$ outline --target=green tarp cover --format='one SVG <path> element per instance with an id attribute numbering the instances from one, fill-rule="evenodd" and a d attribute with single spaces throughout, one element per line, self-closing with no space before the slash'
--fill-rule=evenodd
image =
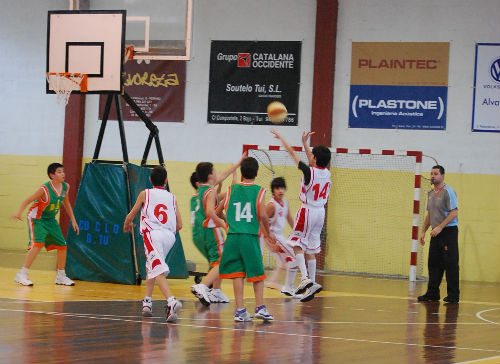
<path id="1" fill-rule="evenodd" d="M 138 283 L 136 276 L 131 234 L 123 232 L 123 222 L 128 212 L 128 199 L 127 178 L 124 166 L 112 164 L 96 164 L 88 163 L 85 167 L 76 199 L 74 211 L 80 230 L 80 234 L 76 235 L 72 228 L 68 229 L 67 241 L 68 245 L 67 272 L 69 277 L 80 280 L 102 282 L 130 284 Z M 171 272 L 168 278 L 187 278 L 188 274 L 182 244 L 178 233 L 177 240 L 166 259 Z M 132 206 L 141 190 L 150 186 L 149 181 L 150 169 L 128 164 L 128 169 Z M 139 232 L 139 213 L 136 217 L 136 225 L 134 233 L 136 248 L 137 262 L 140 278 L 145 280 L 145 258 L 142 238 Z"/>

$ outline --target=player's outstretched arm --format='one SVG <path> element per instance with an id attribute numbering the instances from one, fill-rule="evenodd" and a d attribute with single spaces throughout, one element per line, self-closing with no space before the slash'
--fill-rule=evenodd
<path id="1" fill-rule="evenodd" d="M 243 160 L 244 159 L 248 156 L 246 151 L 245 151 L 237 162 L 227 169 L 222 172 L 217 176 L 217 180 L 215 181 L 214 185 L 220 184 L 221 183 L 238 168 Z"/>
<path id="2" fill-rule="evenodd" d="M 135 216 L 142 206 L 145 200 L 145 191 L 141 191 L 132 209 L 126 217 L 124 223 L 124 232 L 129 232 L 133 231 L 133 221 Z"/>
<path id="3" fill-rule="evenodd" d="M 21 204 L 15 215 L 10 216 L 13 219 L 22 220 L 21 215 L 26 208 L 29 204 L 36 200 L 39 200 L 43 198 L 45 194 L 42 188 L 38 188 L 34 193 L 26 198 Z"/>
<path id="4" fill-rule="evenodd" d="M 261 203 L 259 213 L 259 221 L 263 235 L 264 240 L 268 249 L 275 252 L 279 251 L 279 247 L 276 243 L 276 238 L 274 234 L 270 231 L 269 217 L 267 213 L 267 204 Z M 262 202 L 265 200 L 265 191 L 261 197 Z"/>
<path id="5" fill-rule="evenodd" d="M 315 132 L 310 131 L 308 132 L 303 132 L 302 137 L 302 142 L 306 155 L 308 159 L 309 165 L 313 165 L 314 159 L 314 157 L 310 149 L 308 141 L 309 137 L 315 134 Z"/>
<path id="6" fill-rule="evenodd" d="M 300 159 L 298 156 L 295 152 L 286 141 L 279 133 L 278 131 L 273 128 L 272 127 L 270 131 L 275 135 L 275 138 L 279 139 L 283 145 L 284 147 L 294 160 L 296 163 L 297 165 L 300 161 Z"/>
<path id="7" fill-rule="evenodd" d="M 218 215 L 216 211 L 216 202 L 217 194 L 216 192 L 213 188 L 207 196 L 207 205 L 206 212 L 207 216 L 211 218 L 217 226 L 225 228 L 225 221 L 221 218 Z"/>

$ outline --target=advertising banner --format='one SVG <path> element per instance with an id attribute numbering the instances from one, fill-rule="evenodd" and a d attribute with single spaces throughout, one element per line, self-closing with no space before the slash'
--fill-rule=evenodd
<path id="1" fill-rule="evenodd" d="M 438 130 L 446 129 L 446 117 L 449 53 L 449 42 L 353 42 L 352 46 L 349 127 L 360 128 Z"/>
<path id="2" fill-rule="evenodd" d="M 280 101 L 285 105 L 288 111 L 288 116 L 282 125 L 298 125 L 298 103 L 300 80 L 300 68 L 301 42 L 297 41 L 212 41 L 210 61 L 210 76 L 207 119 L 208 123 L 226 124 L 267 125 L 271 124 L 267 116 L 267 105 L 273 101 Z"/>
<path id="3" fill-rule="evenodd" d="M 131 97 L 138 106 L 153 122 L 184 122 L 184 106 L 186 71 L 186 62 L 182 61 L 143 61 L 139 63 L 135 60 L 130 60 L 124 65 L 125 70 L 124 85 L 125 92 Z M 128 121 L 137 121 L 141 120 L 126 102 L 122 99 L 122 106 L 123 120 Z M 99 102 L 99 119 L 102 119 L 107 97 L 107 95 L 101 95 Z M 108 120 L 117 120 L 116 108 L 113 102 Z"/>
<path id="4" fill-rule="evenodd" d="M 472 130 L 483 132 L 500 132 L 500 44 L 496 43 L 477 43 L 476 48 L 474 83 L 473 107 L 472 118 Z"/>

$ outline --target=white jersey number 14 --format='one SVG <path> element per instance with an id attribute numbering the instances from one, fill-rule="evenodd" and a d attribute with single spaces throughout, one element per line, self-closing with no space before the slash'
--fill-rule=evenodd
<path id="1" fill-rule="evenodd" d="M 251 222 L 253 217 L 251 213 L 251 203 L 249 202 L 245 203 L 245 204 L 242 210 L 241 207 L 241 202 L 232 203 L 235 205 L 236 212 L 235 213 L 235 220 L 237 221 L 241 221 L 241 219 L 246 219 L 247 222 Z"/>

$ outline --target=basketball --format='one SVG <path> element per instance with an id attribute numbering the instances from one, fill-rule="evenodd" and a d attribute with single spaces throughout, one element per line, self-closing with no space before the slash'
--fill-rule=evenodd
<path id="1" fill-rule="evenodd" d="M 270 120 L 273 124 L 280 124 L 284 122 L 288 115 L 287 110 L 284 104 L 278 101 L 272 101 L 267 107 L 267 113 Z"/>

